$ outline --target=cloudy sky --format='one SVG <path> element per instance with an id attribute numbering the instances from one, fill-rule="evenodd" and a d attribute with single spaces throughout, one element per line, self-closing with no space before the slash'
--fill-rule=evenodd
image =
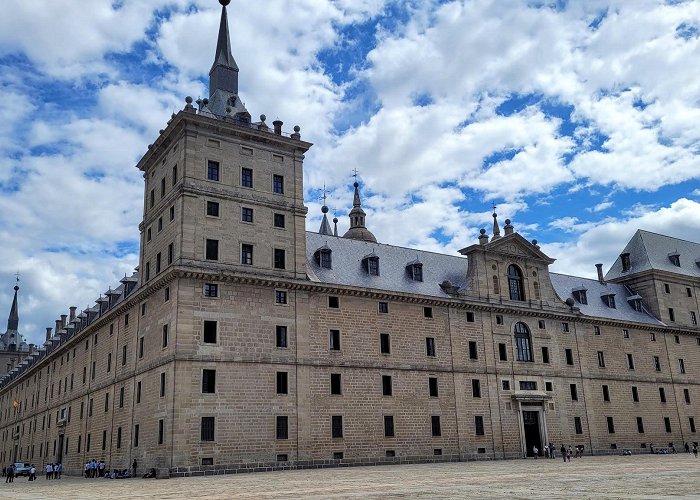
<path id="1" fill-rule="evenodd" d="M 251 114 L 282 119 L 288 131 L 298 123 L 304 139 L 316 143 L 307 157 L 305 179 L 309 230 L 319 226 L 321 187 L 328 186 L 330 208 L 337 211 L 344 232 L 351 203 L 351 170 L 359 169 L 368 224 L 381 242 L 451 253 L 476 241 L 480 227 L 489 227 L 492 203 L 527 239 L 537 238 L 545 252 L 557 259 L 553 270 L 584 276 L 594 276 L 596 261 L 609 267 L 637 227 L 699 242 L 700 238 L 700 2 L 691 0 L 233 0 L 228 10 L 234 54 L 240 68 L 240 93 Z M 42 342 L 45 328 L 71 305 L 85 307 L 137 264 L 139 223 L 142 212 L 143 178 L 134 166 L 172 113 L 184 107 L 184 96 L 206 97 L 207 77 L 213 58 L 221 6 L 214 0 L 54 0 L 47 2 L 3 0 L 0 35 L 0 321 L 9 309 L 15 272 L 21 274 L 20 328 L 29 341 Z"/>

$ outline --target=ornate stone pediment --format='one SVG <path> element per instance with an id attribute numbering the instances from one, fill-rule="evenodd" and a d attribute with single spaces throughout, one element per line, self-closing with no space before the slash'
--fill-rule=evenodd
<path id="1" fill-rule="evenodd" d="M 536 260 L 545 262 L 549 264 L 553 263 L 555 259 L 552 259 L 542 252 L 538 247 L 524 239 L 523 237 L 516 233 L 512 233 L 482 246 L 485 252 L 494 252 L 510 256 Z"/>

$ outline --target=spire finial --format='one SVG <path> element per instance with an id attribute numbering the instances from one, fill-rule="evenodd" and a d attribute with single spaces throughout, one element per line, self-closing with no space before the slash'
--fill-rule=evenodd
<path id="1" fill-rule="evenodd" d="M 17 331 L 19 321 L 18 310 L 17 297 L 19 289 L 18 282 L 19 284 L 19 272 L 16 275 L 16 283 L 14 287 L 14 295 L 8 320 L 7 325 L 7 331 Z"/>
<path id="2" fill-rule="evenodd" d="M 334 236 L 338 237 L 338 228 L 337 226 L 338 222 L 337 213 L 336 215 L 337 210 L 335 208 L 334 211 L 334 216 L 333 220 L 334 226 Z"/>
<path id="3" fill-rule="evenodd" d="M 491 241 L 493 241 L 500 238 L 501 237 L 500 233 L 500 229 L 497 218 L 498 217 L 496 211 L 496 206 L 497 205 L 493 204 L 493 215 L 492 215 L 494 220 L 493 225 L 493 235 L 491 239 Z"/>
<path id="4" fill-rule="evenodd" d="M 238 75 L 239 69 L 232 54 L 227 15 L 227 7 L 231 0 L 218 0 L 222 6 L 222 10 L 216 50 L 214 62 L 209 74 L 210 78 L 210 98 L 214 94 L 216 90 L 220 90 L 238 95 Z"/>
<path id="5" fill-rule="evenodd" d="M 329 210 L 326 205 L 327 193 L 325 183 L 324 184 L 321 198 L 323 201 L 323 205 L 321 209 L 323 216 L 321 225 L 319 230 L 319 234 L 332 235 L 332 231 L 328 219 L 327 214 Z"/>
<path id="6" fill-rule="evenodd" d="M 365 227 L 365 221 L 366 213 L 362 210 L 359 189 L 359 184 L 357 181 L 358 173 L 359 173 L 357 169 L 353 169 L 353 177 L 355 178 L 354 187 L 353 209 L 349 212 L 350 228 L 343 237 L 353 239 L 376 242 L 376 239 L 372 233 Z"/>

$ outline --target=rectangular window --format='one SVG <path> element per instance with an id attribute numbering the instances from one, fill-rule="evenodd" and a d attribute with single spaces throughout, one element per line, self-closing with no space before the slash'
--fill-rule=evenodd
<path id="1" fill-rule="evenodd" d="M 88 417 L 92 417 L 93 413 L 93 398 L 90 398 L 88 402 Z M 49 415 L 49 429 L 50 427 L 51 415 Z"/>
<path id="2" fill-rule="evenodd" d="M 241 212 L 241 218 L 242 222 L 251 223 L 255 222 L 254 221 L 254 213 L 252 208 L 242 207 Z"/>
<path id="3" fill-rule="evenodd" d="M 636 417 L 636 421 L 637 425 L 638 433 L 644 433 L 643 417 Z"/>
<path id="4" fill-rule="evenodd" d="M 680 336 L 678 335 L 674 335 L 674 341 L 676 344 L 680 344 Z"/>
<path id="5" fill-rule="evenodd" d="M 159 232 L 161 232 L 163 228 L 163 221 L 162 217 L 159 217 L 157 225 L 158 231 Z"/>
<path id="6" fill-rule="evenodd" d="M 126 365 L 127 350 L 127 346 L 125 345 L 123 346 L 122 347 L 122 360 L 121 362 L 122 366 Z"/>
<path id="7" fill-rule="evenodd" d="M 628 369 L 633 370 L 634 370 L 634 363 L 633 356 L 631 353 L 627 353 L 626 356 Z"/>
<path id="8" fill-rule="evenodd" d="M 521 381 L 520 380 L 519 385 L 520 390 L 532 391 L 537 390 L 537 383 L 534 381 Z"/>
<path id="9" fill-rule="evenodd" d="M 137 383 L 136 390 L 136 402 L 138 405 L 141 401 L 141 397 L 142 381 L 138 381 Z"/>
<path id="10" fill-rule="evenodd" d="M 388 302 L 379 302 L 378 305 L 378 309 L 379 313 L 384 314 L 388 314 L 389 310 Z"/>
<path id="11" fill-rule="evenodd" d="M 432 307 L 425 307 L 423 308 L 424 312 L 424 317 L 427 318 L 432 318 L 433 316 L 433 314 Z"/>
<path id="12" fill-rule="evenodd" d="M 431 416 L 431 427 L 432 435 L 433 437 L 437 437 L 441 436 L 441 429 L 440 416 L 434 416 Z"/>
<path id="13" fill-rule="evenodd" d="M 381 335 L 380 333 L 380 352 L 383 354 L 390 354 L 390 335 L 386 333 L 382 333 Z"/>
<path id="14" fill-rule="evenodd" d="M 331 424 L 332 430 L 332 438 L 343 438 L 343 417 L 338 415 L 333 415 Z"/>
<path id="15" fill-rule="evenodd" d="M 383 375 L 382 378 L 382 394 L 385 396 L 392 396 L 393 392 L 392 379 L 392 377 L 388 375 Z"/>
<path id="16" fill-rule="evenodd" d="M 146 262 L 145 275 L 145 279 L 146 281 L 150 280 L 150 262 Z"/>
<path id="17" fill-rule="evenodd" d="M 328 307 L 336 309 L 339 308 L 339 297 L 337 296 L 329 296 L 328 299 Z"/>
<path id="18" fill-rule="evenodd" d="M 430 357 L 434 357 L 436 356 L 435 345 L 435 339 L 432 337 L 426 337 L 426 355 Z"/>
<path id="19" fill-rule="evenodd" d="M 546 321 L 544 320 L 538 320 L 538 328 L 541 329 L 546 329 Z"/>
<path id="20" fill-rule="evenodd" d="M 565 354 L 566 364 L 569 365 L 573 365 L 574 363 L 572 349 L 565 349 Z"/>
<path id="21" fill-rule="evenodd" d="M 206 204 L 206 215 L 208 216 L 215 217 L 219 217 L 219 210 L 220 206 L 218 202 L 211 201 L 207 201 Z"/>
<path id="22" fill-rule="evenodd" d="M 502 315 L 496 315 L 496 324 L 498 325 L 502 325 L 504 324 L 504 320 Z"/>
<path id="23" fill-rule="evenodd" d="M 669 294 L 670 292 L 670 288 L 669 284 L 664 284 L 664 287 L 665 293 Z"/>
<path id="24" fill-rule="evenodd" d="M 253 170 L 249 168 L 241 168 L 241 187 L 253 188 Z"/>
<path id="25" fill-rule="evenodd" d="M 144 337 L 140 337 L 139 340 L 139 358 L 143 358 L 144 352 Z"/>
<path id="26" fill-rule="evenodd" d="M 104 405 L 104 412 L 108 412 L 109 410 L 109 393 L 107 393 L 105 394 Z"/>
<path id="27" fill-rule="evenodd" d="M 341 374 L 335 373 L 331 373 L 330 378 L 330 393 L 333 395 L 338 395 L 342 394 L 341 385 Z"/>
<path id="28" fill-rule="evenodd" d="M 594 335 L 601 335 L 601 331 L 599 326 L 593 326 Z"/>
<path id="29" fill-rule="evenodd" d="M 124 406 L 125 388 L 121 386 L 120 390 L 119 403 L 119 407 L 121 408 L 125 407 Z"/>
<path id="30" fill-rule="evenodd" d="M 546 364 L 549 364 L 550 361 L 549 356 L 549 351 L 548 347 L 543 346 L 541 349 L 542 355 L 542 362 Z"/>
<path id="31" fill-rule="evenodd" d="M 86 437 L 86 451 L 89 452 L 90 450 L 91 439 L 91 435 L 89 432 Z M 48 452 L 48 443 L 47 445 L 47 454 Z M 134 445 L 137 446 L 137 445 L 138 444 Z"/>
<path id="32" fill-rule="evenodd" d="M 655 371 L 661 371 L 660 358 L 659 356 L 653 356 Z"/>
<path id="33" fill-rule="evenodd" d="M 671 433 L 672 432 L 670 418 L 668 417 L 664 417 L 664 422 L 665 430 L 667 433 Z"/>
<path id="34" fill-rule="evenodd" d="M 613 417 L 606 417 L 607 423 L 608 433 L 612 434 L 616 433 L 615 432 Z"/>
<path id="35" fill-rule="evenodd" d="M 562 332 L 567 333 L 569 332 L 569 323 L 567 322 L 562 322 L 561 325 Z"/>
<path id="36" fill-rule="evenodd" d="M 638 388 L 636 386 L 632 386 L 632 394 L 633 402 L 639 402 Z"/>
<path id="37" fill-rule="evenodd" d="M 275 269 L 285 269 L 286 265 L 286 254 L 285 250 L 281 249 L 274 249 L 274 260 L 273 264 Z"/>
<path id="38" fill-rule="evenodd" d="M 597 354 L 598 362 L 598 366 L 602 368 L 603 367 L 605 367 L 605 363 L 604 352 L 602 351 L 598 351 Z"/>
<path id="39" fill-rule="evenodd" d="M 472 394 L 473 398 L 481 398 L 481 393 L 480 380 L 478 379 L 472 379 Z"/>
<path id="40" fill-rule="evenodd" d="M 675 322 L 675 316 L 674 309 L 672 308 L 668 308 L 669 319 L 671 322 Z"/>
<path id="41" fill-rule="evenodd" d="M 287 291 L 277 290 L 275 292 L 275 303 L 278 304 L 287 304 Z"/>
<path id="42" fill-rule="evenodd" d="M 164 302 L 166 302 L 170 300 L 170 287 L 166 287 L 164 290 Z"/>
<path id="43" fill-rule="evenodd" d="M 274 193 L 283 194 L 284 192 L 284 177 L 280 175 L 273 174 L 273 191 Z"/>
<path id="44" fill-rule="evenodd" d="M 395 436 L 394 425 L 394 417 L 392 416 L 384 416 L 384 436 L 387 437 L 393 437 Z"/>
<path id="45" fill-rule="evenodd" d="M 276 325 L 276 348 L 287 348 L 287 327 L 282 325 Z"/>
<path id="46" fill-rule="evenodd" d="M 659 391 L 660 401 L 662 403 L 666 403 L 666 399 L 665 390 L 663 387 L 659 387 Z"/>
<path id="47" fill-rule="evenodd" d="M 510 381 L 508 380 L 502 380 L 502 389 L 505 391 L 510 391 Z"/>
<path id="48" fill-rule="evenodd" d="M 500 343 L 498 344 L 499 356 L 499 360 L 502 361 L 507 361 L 507 347 L 505 343 Z"/>
<path id="49" fill-rule="evenodd" d="M 220 167 L 219 162 L 209 160 L 207 170 L 207 179 L 218 182 L 220 179 Z"/>
<path id="50" fill-rule="evenodd" d="M 655 342 L 656 342 L 656 336 L 654 332 L 651 332 L 650 335 L 650 341 Z"/>
<path id="51" fill-rule="evenodd" d="M 697 325 L 697 316 L 695 312 L 694 311 L 690 311 L 691 323 L 693 325 Z"/>
<path id="52" fill-rule="evenodd" d="M 165 397 L 166 379 L 166 373 L 161 373 L 160 376 L 160 389 L 159 393 L 160 397 Z"/>
<path id="53" fill-rule="evenodd" d="M 174 220 L 175 216 L 175 207 L 174 205 L 169 208 L 169 220 L 172 221 Z"/>
<path id="54" fill-rule="evenodd" d="M 429 396 L 432 397 L 438 397 L 438 379 L 435 377 L 429 377 Z"/>
<path id="55" fill-rule="evenodd" d="M 604 401 L 609 402 L 610 400 L 609 388 L 608 385 L 602 385 L 602 389 L 603 399 Z"/>
<path id="56" fill-rule="evenodd" d="M 217 343 L 217 321 L 205 320 L 203 323 L 203 343 Z"/>
<path id="57" fill-rule="evenodd" d="M 149 204 L 151 209 L 154 205 L 155 201 L 155 191 L 156 190 L 152 189 L 149 196 L 150 200 Z"/>
<path id="58" fill-rule="evenodd" d="M 176 165 L 172 167 L 172 185 L 175 186 L 177 182 L 177 165 Z"/>
<path id="59" fill-rule="evenodd" d="M 341 346 L 340 343 L 340 330 L 329 330 L 329 349 L 332 351 L 340 351 Z"/>
<path id="60" fill-rule="evenodd" d="M 689 389 L 685 388 L 683 390 L 685 403 L 687 404 L 691 404 Z"/>
<path id="61" fill-rule="evenodd" d="M 474 312 L 468 311 L 470 312 L 466 312 L 466 321 L 471 323 L 475 322 L 475 316 Z"/>
<path id="62" fill-rule="evenodd" d="M 168 264 L 172 264 L 174 257 L 174 247 L 173 243 L 170 243 L 168 246 Z"/>
<path id="63" fill-rule="evenodd" d="M 167 324 L 162 326 L 162 348 L 166 348 L 168 345 L 168 326 Z"/>
<path id="64" fill-rule="evenodd" d="M 253 245 L 249 244 L 241 244 L 241 264 L 248 265 L 253 265 Z"/>
<path id="65" fill-rule="evenodd" d="M 215 261 L 219 259 L 219 241 L 212 239 L 206 239 L 205 259 L 209 260 L 213 260 Z"/>
<path id="66" fill-rule="evenodd" d="M 288 416 L 276 416 L 276 439 L 280 440 L 284 440 L 288 439 Z"/>
<path id="67" fill-rule="evenodd" d="M 273 218 L 273 223 L 274 227 L 279 228 L 285 228 L 285 218 L 284 214 L 276 213 L 274 213 Z"/>
<path id="68" fill-rule="evenodd" d="M 695 433 L 696 431 L 696 429 L 694 417 L 689 417 L 689 425 L 691 433 Z"/>
<path id="69" fill-rule="evenodd" d="M 202 393 L 215 393 L 216 379 L 216 370 L 210 369 L 202 369 Z"/>
<path id="70" fill-rule="evenodd" d="M 133 443 L 134 447 L 138 447 L 139 445 L 139 433 L 140 427 L 137 423 L 134 427 Z M 88 436 L 88 442 L 89 440 L 89 434 Z"/>
<path id="71" fill-rule="evenodd" d="M 93 361 L 91 369 L 91 379 L 94 380 L 96 375 L 96 361 Z"/>
<path id="72" fill-rule="evenodd" d="M 158 424 L 158 445 L 162 445 L 164 441 L 164 421 L 163 419 L 159 419 Z"/>
<path id="73" fill-rule="evenodd" d="M 117 435 L 116 448 L 119 449 L 121 448 L 122 436 L 122 427 L 118 427 L 117 430 Z M 80 437 L 79 435 L 79 439 L 80 441 Z M 78 452 L 80 451 L 79 449 Z"/>
<path id="74" fill-rule="evenodd" d="M 475 435 L 479 436 L 483 436 L 484 434 L 484 425 L 483 416 L 477 415 L 473 418 L 475 418 Z"/>
<path id="75" fill-rule="evenodd" d="M 288 372 L 276 372 L 276 390 L 277 394 L 288 394 Z"/>
<path id="76" fill-rule="evenodd" d="M 684 360 L 679 358 L 678 360 L 679 370 L 681 374 L 685 374 L 686 372 L 684 362 Z"/>
<path id="77" fill-rule="evenodd" d="M 209 283 L 205 283 L 204 288 L 204 296 L 207 297 L 214 298 L 218 297 L 218 284 Z"/>
<path id="78" fill-rule="evenodd" d="M 201 417 L 201 441 L 215 441 L 215 417 Z"/>
<path id="79" fill-rule="evenodd" d="M 576 384 L 570 384 L 570 393 L 572 401 L 578 401 L 577 386 Z"/>
<path id="80" fill-rule="evenodd" d="M 477 343 L 474 341 L 469 341 L 469 358 L 472 359 L 478 359 Z"/>

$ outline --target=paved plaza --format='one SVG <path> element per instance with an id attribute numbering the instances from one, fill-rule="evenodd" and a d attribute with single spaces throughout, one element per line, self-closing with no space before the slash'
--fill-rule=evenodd
<path id="1" fill-rule="evenodd" d="M 565 464 L 560 460 L 523 460 L 322 469 L 158 480 L 133 479 L 125 480 L 88 479 L 73 477 L 47 481 L 42 477 L 32 484 L 22 477 L 13 484 L 0 483 L 0 498 L 25 499 L 129 499 L 148 498 L 267 499 L 414 498 L 623 498 L 700 497 L 700 459 L 684 454 L 660 456 L 645 455 L 635 456 L 584 457 Z"/>

